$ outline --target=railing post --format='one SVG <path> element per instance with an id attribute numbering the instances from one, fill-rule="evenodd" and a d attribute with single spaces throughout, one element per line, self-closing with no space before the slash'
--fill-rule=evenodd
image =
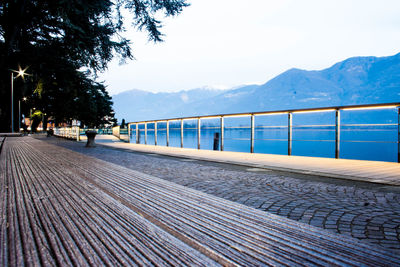
<path id="1" fill-rule="evenodd" d="M 169 122 L 167 119 L 166 124 L 166 144 L 168 148 L 169 145 Z"/>
<path id="2" fill-rule="evenodd" d="M 335 157 L 336 159 L 340 158 L 340 123 L 341 125 L 340 118 L 340 109 L 337 109 L 335 113 L 336 114 L 335 117 Z"/>
<path id="3" fill-rule="evenodd" d="M 183 148 L 183 127 L 184 123 L 182 118 L 181 120 L 180 130 L 181 144 L 181 148 Z"/>
<path id="4" fill-rule="evenodd" d="M 220 146 L 220 150 L 223 151 L 224 151 L 224 118 L 225 117 L 221 116 L 220 121 L 220 130 L 221 134 L 220 139 L 221 137 Z"/>
<path id="5" fill-rule="evenodd" d="M 136 125 L 136 144 L 139 144 L 139 129 L 138 128 L 139 124 L 137 122 Z"/>
<path id="6" fill-rule="evenodd" d="M 157 147 L 157 122 L 154 122 L 154 130 L 155 144 Z"/>
<path id="7" fill-rule="evenodd" d="M 127 128 L 128 126 L 128 142 L 131 143 L 131 132 L 130 125 L 132 124 L 128 123 Z"/>
<path id="8" fill-rule="evenodd" d="M 145 127 L 145 143 L 147 146 L 147 122 L 144 123 Z"/>
<path id="9" fill-rule="evenodd" d="M 292 155 L 292 142 L 293 136 L 292 125 L 293 115 L 290 111 L 288 114 L 288 154 L 289 156 Z"/>
<path id="10" fill-rule="evenodd" d="M 255 128 L 254 123 L 254 118 L 255 120 L 253 113 L 251 116 L 251 132 L 250 147 L 250 153 L 254 153 L 254 133 L 255 135 L 254 128 Z"/>
<path id="11" fill-rule="evenodd" d="M 197 148 L 200 149 L 201 145 L 201 123 L 200 118 L 198 118 L 197 123 Z"/>
<path id="12" fill-rule="evenodd" d="M 398 142 L 397 140 L 398 146 L 398 163 L 400 163 L 400 105 L 398 108 L 397 106 L 398 114 Z"/>

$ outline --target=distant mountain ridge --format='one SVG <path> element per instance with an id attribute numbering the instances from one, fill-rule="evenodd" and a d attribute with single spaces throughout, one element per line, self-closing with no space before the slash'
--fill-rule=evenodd
<path id="1" fill-rule="evenodd" d="M 316 71 L 309 71 L 298 69 L 291 69 L 279 75 L 262 85 L 248 85 L 229 90 L 213 90 L 201 88 L 175 93 L 151 93 L 138 90 L 132 90 L 113 96 L 115 112 L 120 121 L 123 117 L 127 121 L 134 121 L 169 118 L 186 116 L 207 115 L 226 113 L 249 112 L 289 109 L 321 107 L 341 105 L 368 104 L 394 102 L 400 102 L 400 53 L 393 56 L 383 57 L 354 57 L 335 64 L 327 69 Z"/>
<path id="2" fill-rule="evenodd" d="M 202 100 L 211 97 L 221 94 L 223 90 L 204 88 L 199 88 L 186 91 L 154 93 L 135 89 L 123 92 L 116 95 L 112 96 L 114 103 L 114 109 L 116 113 L 116 116 L 120 122 L 124 118 L 127 122 L 131 121 L 168 118 L 172 115 L 171 111 L 176 110 L 180 108 Z"/>

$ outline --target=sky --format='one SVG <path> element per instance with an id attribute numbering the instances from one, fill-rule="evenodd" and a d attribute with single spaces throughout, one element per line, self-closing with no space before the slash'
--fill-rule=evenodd
<path id="1" fill-rule="evenodd" d="M 189 0 L 190 5 L 179 16 L 172 18 L 162 18 L 163 25 L 164 42 L 155 44 L 148 41 L 146 34 L 137 31 L 133 28 L 127 27 L 126 37 L 132 41 L 132 48 L 135 59 L 122 65 L 116 60 L 111 62 L 107 71 L 99 75 L 98 81 L 104 81 L 108 91 L 112 95 L 132 89 L 137 89 L 154 92 L 168 92 L 207 87 L 225 89 L 248 84 L 262 84 L 283 72 L 292 68 L 311 70 L 319 70 L 329 67 L 335 63 L 356 56 L 390 56 L 400 52 L 400 0 L 233 0 Z"/>

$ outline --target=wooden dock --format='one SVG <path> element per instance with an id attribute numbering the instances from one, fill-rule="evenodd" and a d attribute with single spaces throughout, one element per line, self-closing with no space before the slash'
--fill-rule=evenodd
<path id="1" fill-rule="evenodd" d="M 0 210 L 1 214 L 0 251 L 0 266 L 40 265 L 79 266 L 116 266 L 121 265 L 172 266 L 258 266 L 268 265 L 291 266 L 400 266 L 400 256 L 390 251 L 344 236 L 338 235 L 304 224 L 225 200 L 132 170 L 93 158 L 28 137 L 6 137 L 0 156 Z"/>

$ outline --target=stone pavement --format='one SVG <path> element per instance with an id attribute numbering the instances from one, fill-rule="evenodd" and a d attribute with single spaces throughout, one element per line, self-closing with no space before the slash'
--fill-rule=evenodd
<path id="1" fill-rule="evenodd" d="M 384 184 L 400 186 L 400 164 L 393 162 L 374 161 L 343 159 L 326 158 L 318 157 L 292 156 L 271 154 L 219 151 L 174 147 L 170 147 L 129 143 L 120 141 L 118 138 L 110 135 L 100 135 L 96 137 L 98 143 L 116 148 L 125 149 L 148 153 L 153 153 L 179 157 L 186 157 L 194 159 L 257 167 L 272 170 L 286 171 L 305 174 L 311 174 L 326 177 Z"/>
<path id="2" fill-rule="evenodd" d="M 157 154 L 142 153 L 99 146 L 95 148 L 85 148 L 84 144 L 57 138 L 51 138 L 39 137 L 53 143 L 104 160 L 183 185 L 220 197 L 292 219 L 326 229 L 332 232 L 348 235 L 391 249 L 400 250 L 400 186 L 383 185 L 336 179 L 311 175 L 290 173 L 243 166 L 164 156 Z"/>

